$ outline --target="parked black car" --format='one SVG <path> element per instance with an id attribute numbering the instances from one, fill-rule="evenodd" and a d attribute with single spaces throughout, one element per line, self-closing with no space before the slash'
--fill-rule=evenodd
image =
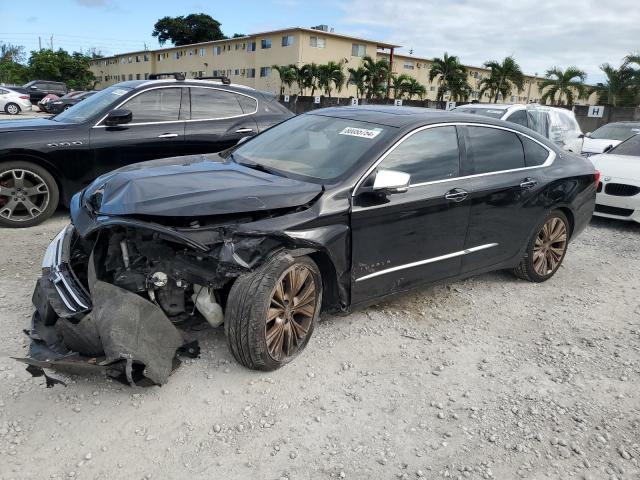
<path id="1" fill-rule="evenodd" d="M 31 103 L 35 105 L 44 97 L 49 94 L 53 94 L 60 97 L 66 94 L 68 91 L 66 84 L 62 82 L 51 81 L 47 80 L 33 80 L 22 86 L 29 92 Z"/>
<path id="2" fill-rule="evenodd" d="M 57 114 L 88 98 L 98 91 L 82 91 L 80 92 L 76 92 L 72 95 L 68 94 L 56 100 L 51 101 L 46 104 L 45 108 L 48 113 Z"/>
<path id="3" fill-rule="evenodd" d="M 217 152 L 232 146 L 243 137 L 253 135 L 293 115 L 277 102 L 275 95 L 245 87 L 225 84 L 219 81 L 166 79 L 123 82 L 100 91 L 70 109 L 50 118 L 0 121 L 0 226 L 25 227 L 36 225 L 52 215 L 60 200 L 66 207 L 73 195 L 101 174 L 135 162 L 176 155 Z"/>
<path id="4" fill-rule="evenodd" d="M 156 384 L 167 381 L 177 349 L 196 347 L 173 326 L 200 314 L 213 325 L 224 324 L 228 344 L 235 358 L 250 369 L 273 370 L 293 359 L 307 344 L 321 310 L 345 311 L 427 283 L 453 280 L 496 269 L 512 269 L 518 277 L 538 283 L 553 276 L 564 259 L 569 241 L 585 229 L 594 209 L 597 176 L 590 161 L 565 151 L 531 130 L 499 120 L 434 110 L 371 106 L 322 109 L 295 117 L 221 154 L 176 157 L 137 164 L 104 175 L 72 199 L 71 222 L 49 246 L 34 296 L 31 359 L 23 360 L 35 366 L 58 367 L 73 362 L 107 365 L 111 371 L 122 371 L 131 383 L 144 376 Z M 60 340 L 50 332 L 63 332 Z"/>

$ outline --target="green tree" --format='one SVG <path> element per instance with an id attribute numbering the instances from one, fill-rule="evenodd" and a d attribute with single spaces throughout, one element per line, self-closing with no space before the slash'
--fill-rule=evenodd
<path id="1" fill-rule="evenodd" d="M 607 63 L 600 66 L 600 68 L 606 76 L 606 82 L 598 84 L 589 91 L 589 94 L 596 93 L 598 97 L 598 103 L 607 104 L 614 106 L 633 106 L 637 104 L 638 96 L 637 78 L 638 72 L 632 67 L 629 62 L 625 61 L 620 67 L 616 68 Z"/>
<path id="2" fill-rule="evenodd" d="M 370 99 L 374 97 L 380 98 L 385 94 L 387 84 L 391 72 L 389 62 L 385 59 L 375 61 L 372 57 L 365 55 L 362 60 L 362 67 L 365 71 L 366 98 Z"/>
<path id="3" fill-rule="evenodd" d="M 493 98 L 494 103 L 497 103 L 500 93 L 505 101 L 510 94 L 511 94 L 514 85 L 520 92 L 524 87 L 524 76 L 520 67 L 513 57 L 509 56 L 504 58 L 502 62 L 494 60 L 490 60 L 484 63 L 485 67 L 490 69 L 489 77 L 480 82 L 481 88 L 480 93 L 481 97 L 488 89 L 490 91 Z"/>
<path id="4" fill-rule="evenodd" d="M 168 41 L 178 46 L 216 40 L 221 40 L 226 38 L 223 34 L 220 28 L 221 24 L 210 16 L 203 13 L 184 16 L 171 17 L 166 16 L 158 20 L 154 25 L 152 36 L 157 37 L 160 44 L 163 45 Z"/>
<path id="5" fill-rule="evenodd" d="M 346 80 L 346 76 L 341 65 L 333 61 L 331 61 L 326 64 L 318 66 L 317 78 L 318 82 L 318 87 L 322 89 L 330 99 L 334 87 L 337 92 L 340 92 Z"/>
<path id="6" fill-rule="evenodd" d="M 287 65 L 281 66 L 277 65 L 273 65 L 272 68 L 278 72 L 281 81 L 280 94 L 281 96 L 284 95 L 285 85 L 290 89 L 295 81 L 296 83 L 297 77 L 296 69 L 295 65 Z"/>
<path id="7" fill-rule="evenodd" d="M 436 100 L 441 101 L 444 99 L 444 95 L 449 92 L 452 98 L 457 101 L 465 99 L 469 94 L 472 88 L 468 85 L 467 76 L 467 69 L 460 62 L 457 56 L 450 56 L 445 52 L 443 58 L 434 58 L 429 72 L 429 80 L 432 81 L 437 78 L 438 89 Z"/>
<path id="8" fill-rule="evenodd" d="M 402 98 L 407 89 L 408 83 L 412 77 L 406 74 L 402 74 L 398 75 L 392 74 L 391 77 L 391 89 L 394 98 Z"/>
<path id="9" fill-rule="evenodd" d="M 296 67 L 296 81 L 298 85 L 300 91 L 300 95 L 303 95 L 307 89 L 311 88 L 311 95 L 313 96 L 317 87 L 318 65 L 312 63 L 310 64 L 305 64 L 300 67 Z"/>
<path id="10" fill-rule="evenodd" d="M 15 84 L 21 84 L 25 82 L 28 76 L 26 67 L 22 63 L 24 60 L 24 47 L 17 45 L 2 43 L 0 43 L 0 83 Z"/>
<path id="11" fill-rule="evenodd" d="M 95 82 L 95 77 L 89 68 L 91 57 L 79 52 L 74 52 L 71 54 L 64 50 L 60 49 L 58 51 L 46 50 L 32 51 L 28 63 L 28 73 L 30 78 L 35 79 L 44 79 L 65 82 L 70 89 L 75 90 L 86 90 L 92 88 Z"/>
<path id="12" fill-rule="evenodd" d="M 546 72 L 545 79 L 539 87 L 542 92 L 541 103 L 545 104 L 549 101 L 558 105 L 562 104 L 563 97 L 565 97 L 568 106 L 573 105 L 575 92 L 577 92 L 578 97 L 582 97 L 585 91 L 584 82 L 586 78 L 586 73 L 575 66 L 571 66 L 564 70 L 559 67 L 553 67 Z"/>
<path id="13" fill-rule="evenodd" d="M 405 82 L 404 87 L 404 92 L 407 96 L 410 101 L 414 96 L 418 96 L 422 100 L 425 95 L 426 95 L 427 91 L 425 86 L 421 84 L 413 77 L 409 77 L 407 81 Z"/>
<path id="14" fill-rule="evenodd" d="M 364 95 L 366 90 L 366 76 L 367 72 L 363 67 L 356 68 L 348 68 L 349 77 L 347 81 L 347 86 L 351 84 L 356 86 L 357 93 L 357 97 L 361 99 Z"/>

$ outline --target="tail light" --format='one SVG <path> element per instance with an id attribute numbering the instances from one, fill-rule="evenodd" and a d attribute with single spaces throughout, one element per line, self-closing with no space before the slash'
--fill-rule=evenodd
<path id="1" fill-rule="evenodd" d="M 19 98 L 22 99 L 28 99 L 31 98 L 27 95 L 20 95 Z"/>
<path id="2" fill-rule="evenodd" d="M 595 170 L 594 177 L 594 183 L 597 185 L 600 181 L 601 176 L 601 172 L 599 170 Z"/>

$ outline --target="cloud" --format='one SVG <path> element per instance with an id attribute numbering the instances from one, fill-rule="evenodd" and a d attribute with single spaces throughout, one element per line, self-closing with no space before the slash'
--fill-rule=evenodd
<path id="1" fill-rule="evenodd" d="M 105 7 L 109 5 L 110 4 L 110 0 L 75 0 L 78 4 L 83 6 L 90 7 Z"/>
<path id="2" fill-rule="evenodd" d="M 342 5 L 343 13 L 341 24 L 345 30 L 370 30 L 369 37 L 403 45 L 402 54 L 412 48 L 416 56 L 430 57 L 439 56 L 445 51 L 460 57 L 464 64 L 479 65 L 490 59 L 499 59 L 513 54 L 525 72 L 542 74 L 552 66 L 566 67 L 575 65 L 587 72 L 589 83 L 603 79 L 598 65 L 607 62 L 617 65 L 625 55 L 640 48 L 640 11 L 637 7 L 637 0 L 610 0 L 606 2 L 595 0 L 568 1 L 548 0 L 519 0 L 511 2 L 500 0 L 346 0 Z"/>

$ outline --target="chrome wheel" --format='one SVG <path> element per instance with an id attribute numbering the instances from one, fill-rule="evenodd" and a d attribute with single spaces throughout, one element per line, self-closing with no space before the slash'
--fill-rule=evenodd
<path id="1" fill-rule="evenodd" d="M 20 112 L 20 108 L 15 104 L 11 103 L 6 106 L 6 113 L 10 114 L 11 115 L 15 115 L 19 113 Z"/>
<path id="2" fill-rule="evenodd" d="M 281 361 L 294 355 L 303 345 L 315 315 L 318 304 L 318 298 L 314 275 L 307 265 L 292 265 L 280 277 L 272 293 L 265 326 L 265 336 L 269 355 L 275 360 Z"/>
<path id="3" fill-rule="evenodd" d="M 564 256 L 567 246 L 567 228 L 565 223 L 561 218 L 553 217 L 547 221 L 539 232 L 535 240 L 533 251 L 533 266 L 536 273 L 541 276 L 547 276 L 557 269 Z"/>
<path id="4" fill-rule="evenodd" d="M 32 220 L 41 215 L 48 207 L 50 200 L 50 194 L 49 189 L 43 178 L 31 171 L 23 169 L 10 169 L 0 173 L 0 217 L 15 222 L 22 222 Z"/>

